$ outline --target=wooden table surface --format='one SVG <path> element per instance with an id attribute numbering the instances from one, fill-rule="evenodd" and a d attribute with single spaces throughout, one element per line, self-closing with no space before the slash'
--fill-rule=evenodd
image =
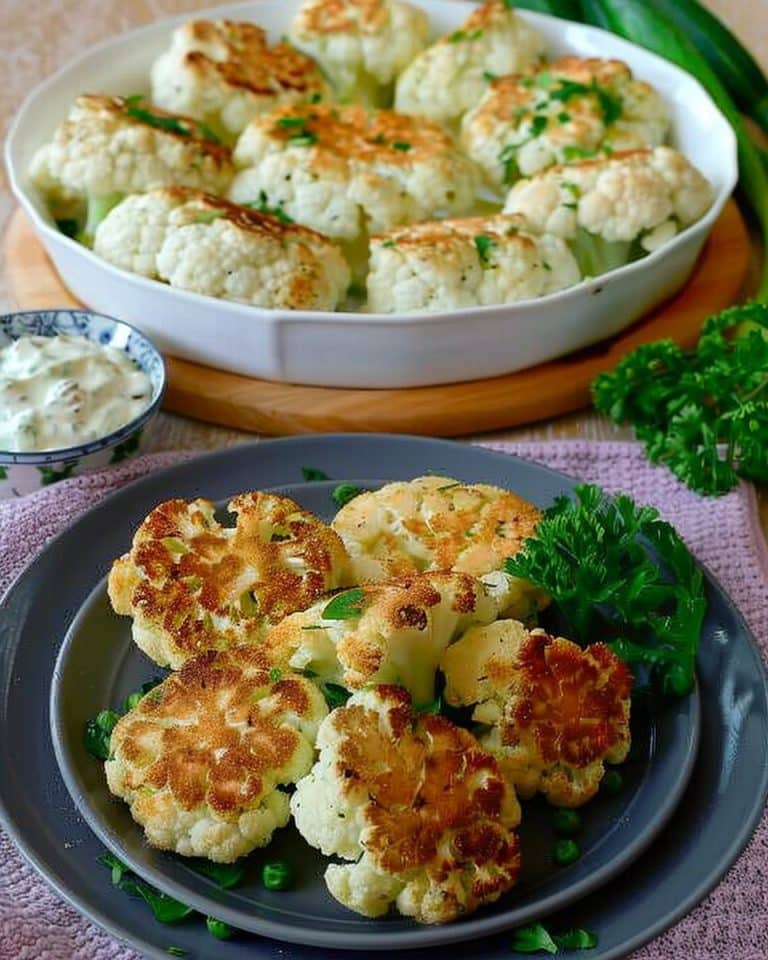
<path id="1" fill-rule="evenodd" d="M 31 87 L 88 46 L 108 36 L 168 15 L 215 5 L 211 0 L 124 0 L 120 3 L 104 3 L 99 0 L 0 0 L 0 34 L 3 51 L 3 83 L 0 87 L 0 134 L 4 132 L 21 99 Z M 593 412 L 585 411 L 522 428 L 483 435 L 483 439 L 506 440 L 540 440 L 570 438 L 597 440 L 631 439 L 631 431 L 617 427 Z M 197 422 L 181 417 L 162 413 L 150 446 L 155 450 L 190 448 L 209 449 L 231 446 L 254 439 L 252 435 Z M 764 65 L 768 65 L 768 0 L 704 0 L 707 4 L 735 30 Z M 14 207 L 4 171 L 0 168 L 0 231 Z M 10 306 L 0 263 L 0 313 Z M 768 498 L 763 497 L 764 528 L 768 533 Z"/>

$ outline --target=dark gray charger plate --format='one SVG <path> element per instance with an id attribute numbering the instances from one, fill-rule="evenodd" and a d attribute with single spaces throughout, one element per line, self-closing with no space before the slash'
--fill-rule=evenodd
<path id="1" fill-rule="evenodd" d="M 147 478 L 114 495 L 59 537 L 19 579 L 0 607 L 0 807 L 5 825 L 28 858 L 68 900 L 103 926 L 151 956 L 163 957 L 171 943 L 199 958 L 248 957 L 317 960 L 329 951 L 252 938 L 222 944 L 208 937 L 198 923 L 170 929 L 156 925 L 142 903 L 128 899 L 108 885 L 106 871 L 93 865 L 103 846 L 80 819 L 55 768 L 44 713 L 60 636 L 114 556 L 113 543 L 126 543 L 137 520 L 167 495 L 224 497 L 233 491 L 296 481 L 302 465 L 315 466 L 338 478 L 368 475 L 406 478 L 433 467 L 466 480 L 486 480 L 509 485 L 542 505 L 572 485 L 566 477 L 513 458 L 442 441 L 395 437 L 342 435 L 281 440 L 213 454 Z M 597 929 L 601 946 L 590 954 L 592 960 L 619 958 L 666 927 L 704 896 L 742 849 L 763 808 L 768 782 L 768 764 L 764 748 L 768 733 L 768 697 L 762 664 L 744 623 L 716 583 L 709 579 L 710 606 L 699 663 L 703 746 L 682 804 L 655 844 L 620 879 L 550 920 L 554 928 L 577 922 Z M 483 960 L 509 956 L 509 936 L 503 933 L 474 942 L 472 955 Z M 442 947 L 447 960 L 466 956 L 466 947 Z M 344 954 L 352 960 L 363 960 L 369 951 Z"/>
<path id="2" fill-rule="evenodd" d="M 583 853 L 579 861 L 566 869 L 554 864 L 551 808 L 542 800 L 526 803 L 520 831 L 524 867 L 515 889 L 492 906 L 459 923 L 430 928 L 393 915 L 382 922 L 363 918 L 343 908 L 328 894 L 323 877 L 328 861 L 306 844 L 292 826 L 278 833 L 267 850 L 248 857 L 245 882 L 226 892 L 190 868 L 187 860 L 149 848 L 124 803 L 114 801 L 107 789 L 102 765 L 86 754 L 81 737 L 86 721 L 106 706 L 119 707 L 126 695 L 158 671 L 131 641 L 129 620 L 112 613 L 103 580 L 85 601 L 68 632 L 55 667 L 51 701 L 51 729 L 56 756 L 69 791 L 91 828 L 112 852 L 160 889 L 206 914 L 212 914 L 237 928 L 288 942 L 327 947 L 372 950 L 425 947 L 472 939 L 522 924 L 574 902 L 621 871 L 647 847 L 675 809 L 692 771 L 698 739 L 700 706 L 698 692 L 683 700 L 634 704 L 632 729 L 633 749 L 622 769 L 626 786 L 619 796 L 600 797 L 583 810 L 584 828 L 579 838 Z M 281 484 L 280 490 L 328 521 L 336 510 L 330 495 L 335 483 Z M 262 862 L 282 858 L 297 868 L 298 880 L 289 892 L 275 893 L 265 890 L 259 879 Z M 343 478 L 372 490 L 382 485 L 381 478 Z M 117 553 L 127 545 L 116 543 Z"/>

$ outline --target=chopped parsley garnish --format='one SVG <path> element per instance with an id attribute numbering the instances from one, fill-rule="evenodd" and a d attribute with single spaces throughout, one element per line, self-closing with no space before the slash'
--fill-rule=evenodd
<path id="1" fill-rule="evenodd" d="M 622 100 L 603 87 L 598 84 L 595 78 L 589 85 L 563 78 L 558 78 L 560 85 L 557 89 L 550 91 L 549 97 L 553 100 L 565 103 L 576 96 L 594 95 L 598 100 L 603 116 L 604 123 L 609 126 L 615 123 L 622 114 Z"/>
<path id="2" fill-rule="evenodd" d="M 557 119 L 560 124 L 565 124 L 571 121 L 571 115 L 564 111 L 557 114 Z"/>
<path id="3" fill-rule="evenodd" d="M 641 346 L 623 358 L 612 372 L 600 375 L 591 387 L 596 408 L 616 423 L 631 423 L 638 439 L 644 443 L 649 460 L 666 465 L 681 481 L 701 494 L 716 495 L 730 490 L 741 477 L 763 483 L 768 482 L 768 343 L 768 305 L 755 303 L 728 309 L 706 321 L 695 350 L 688 352 L 669 339 Z M 747 324 L 743 335 L 730 335 L 740 324 Z"/>
<path id="4" fill-rule="evenodd" d="M 562 206 L 569 209 L 574 210 L 578 209 L 578 204 L 575 202 L 566 202 L 562 204 Z"/>
<path id="5" fill-rule="evenodd" d="M 277 120 L 277 127 L 288 129 L 299 128 L 303 129 L 308 121 L 308 118 L 304 116 L 292 116 L 288 117 L 283 117 Z"/>
<path id="6" fill-rule="evenodd" d="M 271 683 L 276 683 L 280 681 L 282 677 L 282 671 L 279 667 L 274 667 L 269 670 L 269 679 Z"/>
<path id="7" fill-rule="evenodd" d="M 483 71 L 482 77 L 486 82 L 491 83 L 497 79 L 497 75 L 489 71 Z"/>
<path id="8" fill-rule="evenodd" d="M 393 149 L 403 152 L 409 151 L 412 147 L 411 143 L 404 141 L 393 141 L 391 145 Z"/>
<path id="9" fill-rule="evenodd" d="M 396 241 L 389 239 L 381 243 L 382 248 L 390 249 L 396 247 Z"/>
<path id="10" fill-rule="evenodd" d="M 380 133 L 371 138 L 371 142 L 377 144 L 384 144 L 386 141 L 386 139 L 382 133 Z"/>
<path id="11" fill-rule="evenodd" d="M 560 950 L 591 949 L 597 946 L 599 937 L 593 932 L 583 928 L 572 929 L 559 934 L 551 934 L 541 923 L 537 922 L 512 930 L 512 951 L 525 954 L 541 952 L 556 954 Z"/>
<path id="12" fill-rule="evenodd" d="M 116 857 L 110 853 L 106 853 L 98 858 L 99 862 L 111 869 L 111 876 L 112 884 L 129 895 L 141 897 L 150 908 L 155 919 L 160 923 L 169 924 L 177 923 L 189 916 L 194 912 L 192 908 L 161 892 L 137 876 L 124 864 Z"/>
<path id="13" fill-rule="evenodd" d="M 302 475 L 305 482 L 318 482 L 327 481 L 331 479 L 325 472 L 319 469 L 311 467 L 302 467 L 301 470 Z"/>
<path id="14" fill-rule="evenodd" d="M 286 142 L 290 145 L 295 146 L 309 146 L 314 145 L 317 141 L 317 135 L 311 131 L 304 130 L 303 132 L 289 137 Z"/>
<path id="15" fill-rule="evenodd" d="M 312 93 L 309 100 L 310 104 L 317 104 L 321 102 L 323 98 L 321 93 L 316 91 Z"/>
<path id="16" fill-rule="evenodd" d="M 490 254 L 493 248 L 497 246 L 497 240 L 482 234 L 474 237 L 474 244 L 483 269 L 488 269 L 491 265 L 490 258 Z"/>
<path id="17" fill-rule="evenodd" d="M 546 128 L 548 124 L 548 116 L 538 114 L 534 116 L 528 131 L 531 138 L 539 137 Z"/>
<path id="18" fill-rule="evenodd" d="M 193 137 L 196 133 L 195 129 L 185 125 L 176 117 L 159 115 L 148 109 L 138 106 L 143 97 L 138 94 L 125 99 L 126 115 L 138 121 L 167 132 L 187 137 Z"/>
<path id="19" fill-rule="evenodd" d="M 578 161 L 584 159 L 589 159 L 593 158 L 597 155 L 597 151 L 583 148 L 575 145 L 567 145 L 563 147 L 562 153 L 564 161 L 567 163 Z"/>
<path id="20" fill-rule="evenodd" d="M 355 588 L 334 596 L 324 608 L 321 614 L 321 620 L 341 620 L 354 619 L 360 617 L 362 613 L 362 604 L 366 595 L 364 590 L 360 588 Z"/>
<path id="21" fill-rule="evenodd" d="M 184 861 L 194 871 L 203 875 L 214 881 L 219 888 L 226 890 L 231 889 L 239 885 L 242 880 L 245 870 L 245 864 L 242 860 L 234 863 L 219 863 L 201 859 L 197 860 Z"/>
<path id="22" fill-rule="evenodd" d="M 282 205 L 272 206 L 269 204 L 267 194 L 261 189 L 258 200 L 244 205 L 256 210 L 257 212 L 267 214 L 276 217 L 282 224 L 293 224 L 295 221 L 283 210 Z"/>
<path id="23" fill-rule="evenodd" d="M 627 495 L 610 498 L 596 485 L 581 485 L 574 488 L 575 500 L 560 496 L 539 521 L 534 536 L 525 541 L 520 552 L 505 561 L 506 572 L 529 580 L 551 594 L 577 639 L 586 642 L 595 635 L 613 637 L 608 646 L 629 665 L 645 665 L 664 692 L 681 696 L 691 692 L 694 680 L 694 668 L 706 607 L 702 573 L 676 531 L 650 506 L 637 506 Z M 649 544 L 655 554 L 651 557 L 643 543 Z"/>
<path id="24" fill-rule="evenodd" d="M 328 707 L 331 709 L 345 705 L 348 700 L 352 695 L 350 691 L 338 684 L 331 682 L 326 682 L 321 685 L 321 690 L 326 700 Z"/>

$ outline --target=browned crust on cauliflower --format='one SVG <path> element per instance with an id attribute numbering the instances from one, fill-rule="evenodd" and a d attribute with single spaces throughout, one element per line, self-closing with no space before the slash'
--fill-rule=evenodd
<path id="1" fill-rule="evenodd" d="M 344 575 L 345 551 L 337 535 L 321 521 L 292 500 L 269 493 L 254 492 L 236 496 L 227 507 L 238 516 L 234 529 L 222 527 L 214 517 L 214 504 L 202 498 L 189 502 L 177 498 L 155 507 L 136 532 L 131 551 L 114 563 L 108 582 L 109 595 L 116 612 L 134 616 L 134 638 L 147 653 L 163 665 L 179 666 L 189 657 L 204 650 L 257 639 L 267 625 L 308 606 L 328 590 L 339 585 Z"/>
<path id="2" fill-rule="evenodd" d="M 203 76 L 216 75 L 229 86 L 242 88 L 261 95 L 270 95 L 281 89 L 300 93 L 312 91 L 323 93 L 325 86 L 316 64 L 312 59 L 283 41 L 270 47 L 265 30 L 255 24 L 228 20 L 211 21 L 197 20 L 186 24 L 184 29 L 192 42 L 208 45 L 220 44 L 226 52 L 226 58 L 217 60 L 200 51 L 188 51 L 184 57 L 184 65 Z"/>
<path id="3" fill-rule="evenodd" d="M 251 835 L 241 818 L 250 811 L 257 810 L 280 783 L 291 783 L 305 773 L 313 759 L 312 747 L 318 723 L 327 714 L 323 698 L 311 682 L 299 676 L 270 677 L 270 664 L 261 649 L 244 645 L 225 651 L 208 651 L 191 660 L 146 695 L 133 710 L 120 719 L 111 736 L 111 755 L 106 766 L 110 790 L 130 804 L 133 817 L 146 829 L 152 844 L 187 854 L 198 852 L 218 860 L 231 859 L 268 840 L 274 827 L 281 825 L 280 807 L 287 810 L 287 800 L 280 796 L 277 810 L 267 804 Z M 200 824 L 207 824 L 211 836 L 206 844 Z"/>

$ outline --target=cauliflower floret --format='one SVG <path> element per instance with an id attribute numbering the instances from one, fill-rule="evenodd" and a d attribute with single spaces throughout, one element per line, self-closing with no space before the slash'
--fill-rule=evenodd
<path id="1" fill-rule="evenodd" d="M 469 629 L 459 641 L 445 651 L 441 664 L 446 682 L 444 697 L 449 704 L 475 707 L 472 719 L 488 728 L 478 739 L 497 759 L 503 772 L 523 798 L 540 791 L 554 805 L 572 807 L 586 803 L 597 791 L 604 772 L 604 762 L 619 763 L 625 759 L 630 747 L 629 713 L 632 678 L 627 666 L 602 643 L 594 643 L 583 650 L 565 638 L 553 638 L 541 630 L 529 631 L 517 621 L 507 620 Z"/>
<path id="2" fill-rule="evenodd" d="M 297 829 L 310 845 L 355 863 L 328 866 L 325 877 L 330 894 L 352 910 L 370 917 L 383 916 L 394 902 L 399 912 L 423 923 L 447 923 L 495 900 L 514 885 L 520 869 L 519 841 L 512 830 L 520 821 L 520 810 L 513 789 L 506 784 L 495 761 L 470 734 L 440 715 L 414 715 L 408 694 L 399 687 L 380 686 L 355 694 L 344 707 L 334 710 L 321 725 L 317 742 L 321 755 L 309 774 L 299 781 L 290 802 Z"/>
<path id="3" fill-rule="evenodd" d="M 130 551 L 114 562 L 108 578 L 108 593 L 115 612 L 133 617 L 133 636 L 138 646 L 158 664 L 178 668 L 189 658 L 210 648 L 222 648 L 259 639 L 267 627 L 293 612 L 308 608 L 323 593 L 346 583 L 347 557 L 339 537 L 319 519 L 288 498 L 269 493 L 254 492 L 237 495 L 227 506 L 237 517 L 236 525 L 224 528 L 214 517 L 214 504 L 207 500 L 171 500 L 156 506 L 136 531 Z"/>
<path id="4" fill-rule="evenodd" d="M 397 481 L 357 496 L 338 512 L 332 524 L 344 543 L 351 560 L 352 575 L 356 582 L 372 581 L 409 576 L 422 571 L 452 570 L 478 577 L 498 595 L 502 614 L 524 620 L 549 603 L 546 595 L 525 580 L 507 575 L 502 570 L 505 559 L 514 555 L 533 533 L 541 515 L 536 507 L 513 492 L 485 484 L 467 484 L 446 477 L 424 476 L 408 481 Z"/>
<path id="5" fill-rule="evenodd" d="M 373 106 L 384 106 L 391 102 L 392 86 L 396 76 L 427 44 L 429 32 L 429 22 L 426 13 L 417 7 L 399 0 L 307 0 L 300 9 L 290 29 L 290 38 L 296 46 L 316 59 L 327 73 L 342 98 L 351 98 Z"/>
<path id="6" fill-rule="evenodd" d="M 544 39 L 502 0 L 491 0 L 474 11 L 458 30 L 444 36 L 414 59 L 398 78 L 394 106 L 399 112 L 423 116 L 444 123 L 454 123 L 480 100 L 494 76 L 525 70 L 542 58 L 545 47 Z"/>
<path id="7" fill-rule="evenodd" d="M 269 664 L 260 648 L 240 645 L 225 652 L 207 651 L 191 660 L 147 694 L 136 707 L 119 720 L 112 733 L 105 770 L 110 791 L 130 804 L 132 816 L 144 828 L 149 844 L 188 856 L 202 856 L 218 862 L 230 862 L 269 842 L 274 831 L 289 821 L 288 796 L 277 785 L 294 783 L 311 769 L 318 727 L 328 712 L 323 696 L 309 680 L 291 675 L 272 680 Z"/>
<path id="8" fill-rule="evenodd" d="M 321 104 L 303 112 L 288 107 L 253 119 L 242 135 L 233 154 L 240 170 L 231 185 L 228 197 L 238 203 L 250 203 L 263 195 L 270 206 L 281 208 L 296 221 L 345 242 L 354 262 L 367 257 L 367 232 L 380 232 L 416 220 L 466 212 L 473 207 L 479 176 L 473 164 L 441 128 L 422 119 L 401 116 L 390 111 L 369 112 L 360 107 L 331 107 Z"/>
<path id="9" fill-rule="evenodd" d="M 417 706 L 433 701 L 437 665 L 445 648 L 472 624 L 492 622 L 498 614 L 501 602 L 507 599 L 503 583 L 486 584 L 466 574 L 432 573 L 404 577 L 392 581 L 365 585 L 317 603 L 305 611 L 291 615 L 268 631 L 262 642 L 272 661 L 354 690 L 360 689 L 371 683 L 396 683 L 410 691 Z"/>
<path id="10" fill-rule="evenodd" d="M 315 62 L 282 41 L 271 48 L 264 30 L 253 23 L 224 20 L 213 21 L 199 20 L 185 23 L 174 31 L 169 49 L 154 63 L 151 73 L 153 104 L 176 113 L 184 113 L 208 124 L 227 140 L 241 132 L 252 117 L 282 104 L 316 102 L 329 96 L 328 88 Z"/>
<path id="11" fill-rule="evenodd" d="M 482 168 L 488 184 L 496 188 L 507 186 L 522 176 L 531 176 L 556 163 L 564 163 L 605 152 L 661 145 L 665 139 L 670 123 L 668 112 L 662 99 L 650 85 L 633 79 L 630 69 L 621 61 L 590 58 L 565 57 L 528 74 L 503 77 L 492 82 L 484 97 L 462 122 L 461 139 L 466 151 Z"/>
<path id="12" fill-rule="evenodd" d="M 367 278 L 368 308 L 374 312 L 389 313 L 448 309 L 512 302 L 548 294 L 579 282 L 581 276 L 575 259 L 563 240 L 548 234 L 534 235 L 528 229 L 524 217 L 502 215 L 430 222 L 397 229 L 373 238 L 371 244 L 370 271 Z"/>
<path id="13" fill-rule="evenodd" d="M 233 174 L 230 149 L 209 139 L 195 120 L 144 107 L 134 98 L 84 95 L 77 98 L 67 118 L 55 131 L 52 141 L 39 149 L 33 159 L 30 174 L 32 180 L 47 197 L 56 216 L 58 197 L 80 196 L 81 207 L 88 206 L 81 237 L 88 243 L 101 219 L 124 195 L 174 185 L 205 190 L 217 195 L 224 192 Z"/>
<path id="14" fill-rule="evenodd" d="M 711 205 L 713 197 L 710 184 L 684 156 L 672 148 L 663 146 L 658 148 L 625 152 L 606 159 L 584 161 L 554 168 L 529 180 L 520 180 L 510 191 L 504 208 L 506 212 L 523 214 L 536 230 L 547 231 L 571 243 L 584 275 L 597 275 L 653 250 L 676 235 L 678 231 L 699 219 Z"/>
<path id="15" fill-rule="evenodd" d="M 337 244 L 312 230 L 293 224 L 279 209 L 267 213 L 241 207 L 215 197 L 179 188 L 170 188 L 127 198 L 117 205 L 98 226 L 94 240 L 94 251 L 118 267 L 168 282 L 171 286 L 217 297 L 245 302 L 259 307 L 333 311 L 346 296 L 351 273 Z"/>

